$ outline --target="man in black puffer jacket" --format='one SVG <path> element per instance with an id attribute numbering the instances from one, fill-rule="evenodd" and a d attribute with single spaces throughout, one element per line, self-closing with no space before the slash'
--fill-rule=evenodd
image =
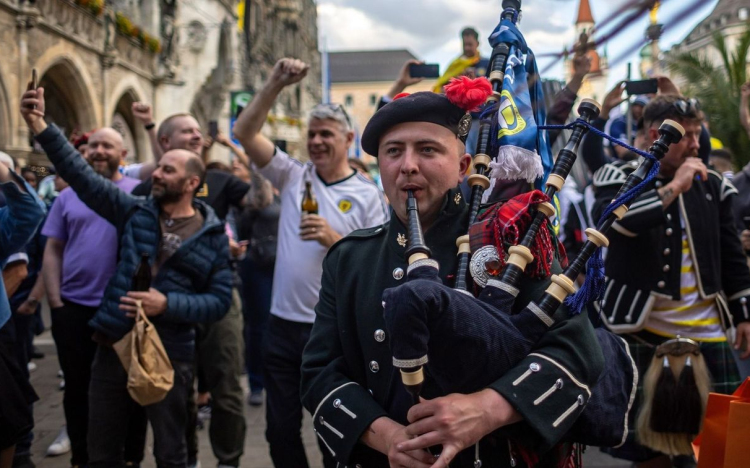
<path id="1" fill-rule="evenodd" d="M 86 205 L 116 227 L 119 235 L 118 262 L 115 273 L 108 284 L 100 307 L 90 324 L 95 331 L 94 340 L 99 343 L 92 369 L 92 378 L 89 396 L 89 467 L 121 467 L 128 420 L 134 403 L 126 390 L 127 375 L 111 345 L 131 331 L 136 299 L 141 300 L 144 310 L 156 327 L 175 371 L 174 386 L 163 401 L 145 407 L 154 433 L 154 454 L 159 467 L 184 467 L 186 463 L 185 429 L 187 401 L 195 349 L 194 324 L 220 320 L 228 309 L 231 301 L 232 276 L 228 264 L 228 242 L 223 225 L 209 206 L 194 199 L 195 190 L 202 185 L 205 169 L 197 155 L 185 150 L 168 151 L 162 158 L 153 175 L 152 199 L 137 198 L 118 189 L 109 181 L 98 175 L 68 142 L 57 127 L 45 124 L 43 88 L 25 92 L 22 100 L 21 113 L 57 170 Z M 148 292 L 130 292 L 132 278 L 144 253 L 150 254 L 153 277 L 152 286 Z"/>

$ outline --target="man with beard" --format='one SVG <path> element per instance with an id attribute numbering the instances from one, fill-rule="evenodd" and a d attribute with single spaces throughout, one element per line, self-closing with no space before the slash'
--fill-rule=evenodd
<path id="1" fill-rule="evenodd" d="M 381 224 L 388 219 L 383 196 L 375 184 L 356 172 L 348 165 L 347 152 L 354 139 L 350 119 L 341 105 L 319 104 L 309 114 L 307 134 L 307 150 L 311 161 L 304 164 L 292 158 L 260 133 L 275 100 L 284 88 L 293 86 L 305 77 L 309 66 L 298 60 L 286 58 L 277 62 L 268 81 L 238 118 L 234 131 L 254 165 L 281 193 L 278 245 L 274 274 L 271 313 L 263 346 L 264 382 L 267 392 L 266 435 L 275 467 L 307 468 L 308 464 L 300 434 L 303 410 L 300 400 L 300 368 L 303 350 L 311 331 L 321 282 L 322 262 L 329 248 L 344 236 L 355 230 Z M 301 205 L 308 185 L 318 202 L 318 213 L 302 213 Z M 326 467 L 337 465 L 326 448 L 322 448 Z"/>
<path id="2" fill-rule="evenodd" d="M 63 401 L 67 431 L 64 426 L 54 444 L 62 446 L 69 445 L 72 451 L 71 465 L 86 465 L 88 461 L 87 439 L 89 389 L 91 369 L 97 345 L 92 339 L 93 329 L 88 325 L 101 303 L 106 285 L 115 271 L 118 241 L 115 227 L 84 204 L 75 191 L 69 188 L 61 192 L 52 206 L 41 233 L 47 237 L 42 272 L 51 311 L 52 333 L 57 348 L 60 365 L 66 380 Z M 124 192 L 129 193 L 138 185 L 139 181 L 121 175 L 118 171 L 119 164 L 126 153 L 121 135 L 113 128 L 103 128 L 90 135 L 88 143 L 88 161 L 96 173 Z M 67 436 L 70 444 L 64 443 Z"/>
<path id="3" fill-rule="evenodd" d="M 185 431 L 187 416 L 187 400 L 193 376 L 193 362 L 195 351 L 195 324 L 216 321 L 225 315 L 230 306 L 232 277 L 228 264 L 228 243 L 223 224 L 209 206 L 193 198 L 196 191 L 202 184 L 206 171 L 198 156 L 187 150 L 171 150 L 163 155 L 153 175 L 155 186 L 151 199 L 134 197 L 118 189 L 111 181 L 97 175 L 64 138 L 57 127 L 44 123 L 44 89 L 40 88 L 23 94 L 21 111 L 24 118 L 61 176 L 70 182 L 72 189 L 88 207 L 114 225 L 118 236 L 112 245 L 119 245 L 114 273 L 105 289 L 101 305 L 89 322 L 97 345 L 91 372 L 91 382 L 89 398 L 88 464 L 90 468 L 124 466 L 123 453 L 134 404 L 127 390 L 128 376 L 112 346 L 133 328 L 137 300 L 141 302 L 144 313 L 149 316 L 163 343 L 174 370 L 174 385 L 162 401 L 144 407 L 154 434 L 154 454 L 158 466 L 187 466 Z M 150 290 L 141 292 L 130 291 L 132 279 L 144 254 L 149 254 L 153 277 Z M 90 159 L 95 164 L 99 161 L 97 148 L 90 139 Z"/>
<path id="4" fill-rule="evenodd" d="M 671 145 L 661 163 L 659 174 L 632 203 L 624 216 L 613 223 L 605 263 L 607 283 L 601 307 L 608 326 L 627 341 L 640 374 L 644 376 L 657 346 L 678 336 L 698 342 L 712 381 L 712 392 L 731 394 L 741 382 L 732 352 L 733 347 L 745 361 L 750 357 L 750 326 L 747 303 L 750 298 L 750 275 L 737 234 L 732 213 L 732 200 L 737 193 L 732 183 L 717 172 L 706 167 L 699 157 L 702 115 L 696 101 L 676 95 L 659 95 L 647 104 L 643 112 L 644 128 L 650 142 L 658 138 L 658 128 L 665 119 L 672 119 L 684 127 L 685 135 L 679 143 Z M 595 220 L 617 194 L 626 177 L 636 169 L 637 163 L 619 160 L 601 167 L 593 176 L 596 199 L 593 210 Z M 672 463 L 667 455 L 636 443 L 650 444 L 639 434 L 630 433 L 627 442 L 619 448 L 607 449 L 614 456 L 635 462 L 642 467 L 671 467 Z M 631 423 L 641 406 L 642 394 L 640 390 L 630 411 Z M 692 440 L 691 434 L 678 428 L 667 432 L 684 433 Z"/>
<path id="5" fill-rule="evenodd" d="M 231 309 L 221 321 L 210 325 L 202 324 L 197 326 L 197 365 L 202 378 L 199 387 L 211 396 L 211 418 L 209 433 L 213 451 L 221 467 L 237 467 L 243 453 L 246 427 L 244 416 L 244 405 L 243 390 L 241 386 L 242 358 L 244 351 L 242 307 L 239 293 L 235 287 Z M 231 207 L 241 208 L 255 194 L 253 188 L 261 185 L 258 181 L 251 186 L 233 175 L 219 170 L 209 170 L 195 196 L 213 208 L 219 219 L 224 221 Z M 200 156 L 204 145 L 204 138 L 197 120 L 191 114 L 179 113 L 168 117 L 160 124 L 156 136 L 157 141 L 154 145 L 162 154 L 176 149 L 190 151 Z M 193 393 L 190 394 L 190 422 L 188 426 L 188 465 L 192 467 L 196 462 L 198 449 L 195 422 L 197 410 Z M 164 190 L 159 177 L 154 175 L 151 180 L 146 181 L 133 190 L 134 195 L 151 195 L 155 197 Z M 236 242 L 230 241 L 231 253 L 245 251 Z M 156 161 L 160 161 L 160 154 L 155 154 Z M 144 118 L 150 118 L 150 112 Z"/>

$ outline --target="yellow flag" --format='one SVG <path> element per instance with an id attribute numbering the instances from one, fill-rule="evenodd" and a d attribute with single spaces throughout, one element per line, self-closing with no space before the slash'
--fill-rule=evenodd
<path id="1" fill-rule="evenodd" d="M 441 77 L 437 81 L 433 89 L 433 92 L 440 93 L 442 92 L 442 87 L 449 82 L 451 78 L 458 76 L 464 72 L 468 68 L 478 63 L 480 59 L 479 55 L 469 58 L 461 56 L 453 60 Z"/>
<path id="2" fill-rule="evenodd" d="M 241 33 L 244 29 L 245 9 L 246 2 L 245 4 L 245 0 L 241 0 L 237 5 L 237 15 L 238 17 L 237 24 L 238 29 Z"/>

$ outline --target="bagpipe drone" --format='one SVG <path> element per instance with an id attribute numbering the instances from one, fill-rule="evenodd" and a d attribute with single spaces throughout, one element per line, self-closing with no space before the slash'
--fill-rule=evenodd
<path id="1" fill-rule="evenodd" d="M 537 127 L 545 122 L 541 85 L 533 56 L 516 25 L 520 9 L 519 0 L 504 0 L 502 19 L 490 38 L 493 49 L 489 71 L 489 87 L 481 113 L 473 173 L 468 179 L 471 191 L 468 233 L 458 239 L 458 267 L 454 289 L 443 284 L 439 276 L 439 266 L 424 243 L 416 199 L 410 194 L 407 203 L 408 221 L 407 282 L 384 292 L 385 316 L 395 368 L 399 368 L 404 384 L 417 402 L 426 375 L 442 394 L 475 392 L 488 386 L 526 357 L 549 329 L 557 322 L 577 313 L 602 294 L 603 265 L 600 250 L 609 244 L 605 235 L 613 222 L 626 214 L 629 204 L 658 173 L 659 162 L 672 144 L 680 140 L 685 132 L 677 122 L 665 121 L 659 129 L 660 136 L 641 157 L 639 167 L 629 176 L 595 228 L 586 230 L 588 239 L 578 256 L 565 266 L 563 273 L 550 276 L 558 249 L 550 220 L 555 214 L 552 198 L 560 190 L 575 161 L 579 144 L 601 109 L 595 101 L 584 99 L 578 109 L 580 118 L 571 125 L 572 135 L 553 163 L 543 131 Z M 627 432 L 627 418 L 638 377 L 624 341 L 604 328 L 596 328 L 596 335 L 605 358 L 605 369 L 587 401 L 576 403 L 585 408 L 568 433 L 570 441 L 597 446 L 615 446 L 624 443 Z M 513 314 L 515 300 L 526 277 L 551 280 L 543 296 Z M 461 79 L 445 87 L 446 96 L 454 103 L 461 100 Z M 575 281 L 589 263 L 586 284 L 576 293 Z M 508 198 L 507 186 L 519 187 L 519 181 L 525 192 Z M 468 279 L 468 271 L 481 291 L 476 298 Z M 563 303 L 571 312 L 567 316 L 557 312 Z"/>

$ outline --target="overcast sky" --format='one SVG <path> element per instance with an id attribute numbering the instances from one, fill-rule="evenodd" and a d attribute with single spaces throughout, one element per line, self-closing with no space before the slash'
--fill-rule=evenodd
<path id="1" fill-rule="evenodd" d="M 440 63 L 442 72 L 450 61 L 461 53 L 460 30 L 466 26 L 472 26 L 479 30 L 482 55 L 489 56 L 491 51 L 486 39 L 498 22 L 502 2 L 498 0 L 317 0 L 321 49 L 327 46 L 329 51 L 388 49 L 406 48 L 424 61 Z M 579 0 L 524 0 L 521 28 L 530 47 L 538 54 L 561 51 L 564 45 L 570 46 L 575 38 L 573 22 L 576 18 Z M 661 42 L 663 50 L 681 40 L 699 21 L 710 13 L 718 0 L 663 0 L 658 22 L 665 24 L 665 33 Z M 643 36 L 649 18 L 645 15 L 609 43 L 607 50 L 610 62 L 614 61 L 610 76 L 610 83 L 624 78 L 628 60 L 632 61 L 637 75 L 638 51 L 626 54 Z M 634 0 L 589 0 L 596 22 L 606 20 L 621 7 Z M 562 68 L 559 64 L 545 74 L 545 78 L 563 78 Z M 539 58 L 539 67 L 544 70 L 550 59 Z M 681 22 L 673 19 L 684 12 L 688 12 Z"/>

